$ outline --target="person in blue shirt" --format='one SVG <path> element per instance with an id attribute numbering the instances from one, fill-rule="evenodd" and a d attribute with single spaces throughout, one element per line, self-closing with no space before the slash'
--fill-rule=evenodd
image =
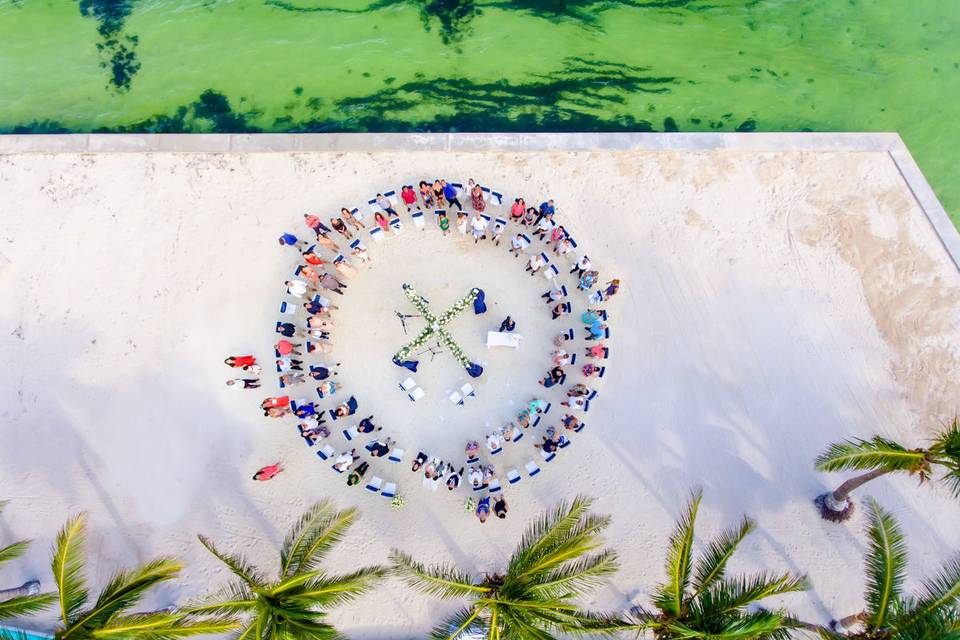
<path id="1" fill-rule="evenodd" d="M 281 235 L 279 239 L 279 243 L 281 246 L 288 245 L 297 248 L 301 243 L 295 235 L 286 232 Z M 304 241 L 302 244 L 305 246 L 306 244 Z"/>
<path id="2" fill-rule="evenodd" d="M 444 197 L 451 206 L 456 205 L 461 212 L 463 208 L 457 197 L 457 191 L 452 185 L 447 184 L 445 180 L 440 181 Z"/>
<path id="3" fill-rule="evenodd" d="M 555 214 L 555 208 L 554 201 L 555 200 L 551 199 L 547 201 L 540 204 L 538 216 L 533 224 L 535 225 L 539 224 L 540 220 L 546 216 Z"/>

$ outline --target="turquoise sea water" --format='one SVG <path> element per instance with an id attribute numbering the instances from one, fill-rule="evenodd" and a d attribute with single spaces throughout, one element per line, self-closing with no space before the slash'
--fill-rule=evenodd
<path id="1" fill-rule="evenodd" d="M 941 0 L 0 0 L 0 132 L 85 131 L 577 131 L 581 130 L 626 131 L 897 131 L 902 135 L 955 221 L 960 213 L 960 46 L 960 1 Z"/>

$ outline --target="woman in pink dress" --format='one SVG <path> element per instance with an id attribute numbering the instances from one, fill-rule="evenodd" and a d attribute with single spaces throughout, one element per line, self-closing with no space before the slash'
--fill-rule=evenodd
<path id="1" fill-rule="evenodd" d="M 514 221 L 520 222 L 526 209 L 525 202 L 522 198 L 517 198 L 511 208 L 511 216 Z"/>

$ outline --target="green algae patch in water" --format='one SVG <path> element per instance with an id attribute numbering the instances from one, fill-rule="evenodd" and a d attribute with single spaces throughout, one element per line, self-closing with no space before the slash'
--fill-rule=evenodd
<path id="1" fill-rule="evenodd" d="M 960 213 L 960 47 L 960 3 L 950 1 L 780 0 L 145 0 L 0 0 L 0 132 L 201 131 L 896 131 L 902 135 L 952 217 Z"/>

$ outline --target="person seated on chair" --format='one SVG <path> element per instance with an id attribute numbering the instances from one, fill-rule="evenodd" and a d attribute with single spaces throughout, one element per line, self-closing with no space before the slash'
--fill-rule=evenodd
<path id="1" fill-rule="evenodd" d="M 606 350 L 605 345 L 601 342 L 586 349 L 586 355 L 590 357 L 597 358 L 606 358 Z"/>
<path id="2" fill-rule="evenodd" d="M 297 426 L 301 436 L 312 445 L 317 441 L 315 440 L 329 437 L 330 433 L 329 429 L 324 425 L 308 426 L 308 423 L 302 423 Z"/>
<path id="3" fill-rule="evenodd" d="M 585 339 L 590 340 L 600 339 L 606 336 L 607 325 L 598 320 L 586 327 L 585 327 L 587 334 Z"/>
<path id="4" fill-rule="evenodd" d="M 503 321 L 500 326 L 499 329 L 500 332 L 513 332 L 516 327 L 516 322 L 508 315 Z"/>
<path id="5" fill-rule="evenodd" d="M 588 401 L 585 397 L 581 396 L 575 396 L 569 398 L 566 402 L 562 402 L 561 405 L 574 409 L 586 409 Z"/>
<path id="6" fill-rule="evenodd" d="M 290 402 L 289 396 L 281 396 L 277 397 L 269 397 L 263 400 L 260 406 L 263 409 L 278 407 L 285 407 L 289 406 Z"/>
<path id="7" fill-rule="evenodd" d="M 333 467 L 339 471 L 344 472 L 351 467 L 353 463 L 361 457 L 355 453 L 355 449 L 351 449 L 350 451 L 341 453 L 335 460 Z"/>
<path id="8" fill-rule="evenodd" d="M 357 427 L 357 431 L 360 433 L 370 433 L 374 431 L 382 430 L 382 427 L 377 427 L 372 421 L 373 415 L 369 416 L 369 417 L 362 419 Z"/>
<path id="9" fill-rule="evenodd" d="M 478 518 L 481 523 L 485 523 L 488 517 L 490 508 L 490 496 L 485 496 L 480 499 L 476 508 L 476 514 Z"/>
<path id="10" fill-rule="evenodd" d="M 412 472 L 416 472 L 419 471 L 423 464 L 427 461 L 428 457 L 425 453 L 421 451 L 413 461 L 411 467 Z"/>
<path id="11" fill-rule="evenodd" d="M 552 368 L 545 377 L 539 380 L 539 383 L 546 388 L 549 388 L 557 384 L 563 379 L 564 373 L 562 367 L 557 366 Z"/>
<path id="12" fill-rule="evenodd" d="M 367 444 L 366 448 L 372 457 L 384 457 L 395 443 L 395 441 L 388 437 L 385 441 L 375 440 Z"/>
<path id="13" fill-rule="evenodd" d="M 358 405 L 355 397 L 351 396 L 348 400 L 342 403 L 335 408 L 334 413 L 335 418 L 352 415 L 356 412 Z"/>
<path id="14" fill-rule="evenodd" d="M 528 409 L 531 413 L 535 412 L 538 414 L 543 413 L 547 408 L 548 403 L 541 399 L 533 398 L 528 404 Z"/>
<path id="15" fill-rule="evenodd" d="M 531 255 L 528 261 L 528 265 L 526 266 L 525 270 L 529 272 L 531 276 L 535 274 L 546 264 L 542 257 L 539 253 Z"/>
<path id="16" fill-rule="evenodd" d="M 494 432 L 486 436 L 486 444 L 487 448 L 491 451 L 495 451 L 501 447 L 502 441 L 502 436 L 500 432 Z"/>
<path id="17" fill-rule="evenodd" d="M 483 486 L 487 487 L 486 486 L 495 478 L 496 472 L 495 466 L 491 464 L 487 464 L 483 469 Z"/>
<path id="18" fill-rule="evenodd" d="M 603 368 L 589 363 L 582 366 L 582 373 L 585 378 L 594 377 L 598 375 Z"/>
<path id="19" fill-rule="evenodd" d="M 555 286 L 550 290 L 541 295 L 541 296 L 547 304 L 557 301 L 561 299 L 565 296 L 563 289 L 559 287 Z"/>
<path id="20" fill-rule="evenodd" d="M 325 380 L 332 375 L 337 375 L 337 372 L 333 371 L 332 368 L 320 365 L 311 365 L 309 375 L 315 380 L 320 381 Z M 337 363 L 332 367 L 338 367 L 341 363 Z"/>
<path id="21" fill-rule="evenodd" d="M 554 432 L 552 426 L 547 432 L 548 435 L 543 436 L 543 440 L 542 443 L 533 445 L 547 453 L 552 453 L 556 451 L 560 443 L 560 437 Z"/>
<path id="22" fill-rule="evenodd" d="M 458 487 L 462 476 L 464 471 L 464 467 L 461 467 L 459 471 L 454 472 L 454 467 L 448 464 L 448 470 L 450 474 L 446 483 L 448 490 L 452 491 Z"/>
<path id="23" fill-rule="evenodd" d="M 323 398 L 327 396 L 335 394 L 339 387 L 338 383 L 332 380 L 325 380 L 316 387 L 319 397 Z"/>
<path id="24" fill-rule="evenodd" d="M 578 289 L 583 290 L 587 290 L 593 287 L 596 283 L 599 277 L 599 272 L 596 270 L 586 270 L 581 275 L 578 284 Z"/>
<path id="25" fill-rule="evenodd" d="M 581 383 L 577 383 L 570 388 L 567 392 L 567 397 L 577 397 L 586 396 L 591 393 L 590 389 Z"/>
<path id="26" fill-rule="evenodd" d="M 382 194 L 378 193 L 376 196 L 376 202 L 379 207 L 392 216 L 396 216 L 398 215 L 396 211 L 393 207 L 389 199 Z"/>
<path id="27" fill-rule="evenodd" d="M 580 425 L 580 421 L 574 416 L 570 414 L 566 414 L 561 418 L 561 423 L 566 429 L 570 430 L 574 430 Z"/>
<path id="28" fill-rule="evenodd" d="M 505 519 L 508 509 L 508 505 L 505 496 L 501 493 L 494 503 L 493 509 L 494 513 L 497 517 L 501 519 Z"/>
<path id="29" fill-rule="evenodd" d="M 570 313 L 570 309 L 566 303 L 561 303 L 552 308 L 552 319 L 556 319 L 563 315 Z"/>
<path id="30" fill-rule="evenodd" d="M 291 386 L 295 386 L 304 382 L 306 378 L 301 374 L 291 374 L 287 373 L 279 376 L 279 380 L 284 387 Z"/>
<path id="31" fill-rule="evenodd" d="M 355 468 L 349 474 L 346 482 L 349 487 L 359 483 L 369 467 L 368 461 L 363 461 Z"/>
<path id="32" fill-rule="evenodd" d="M 468 479 L 469 483 L 475 488 L 479 488 L 483 483 L 484 478 L 484 474 L 482 468 L 475 466 L 471 466 L 469 470 Z"/>
<path id="33" fill-rule="evenodd" d="M 516 420 L 516 424 L 520 427 L 524 429 L 528 428 L 530 425 L 530 413 L 529 409 L 523 409 L 517 416 Z"/>
<path id="34" fill-rule="evenodd" d="M 511 422 L 507 426 L 501 427 L 500 432 L 504 440 L 508 441 L 512 441 L 520 432 L 517 426 Z"/>
<path id="35" fill-rule="evenodd" d="M 565 366 L 569 363 L 571 358 L 569 353 L 565 350 L 561 348 L 556 348 L 551 353 L 555 366 Z"/>
<path id="36" fill-rule="evenodd" d="M 468 459 L 473 459 L 477 454 L 479 450 L 479 442 L 472 440 L 467 442 L 465 449 L 465 454 Z"/>
<path id="37" fill-rule="evenodd" d="M 297 417 L 303 419 L 317 414 L 316 407 L 313 402 L 309 402 L 306 404 L 297 406 L 296 412 L 294 412 Z"/>
<path id="38" fill-rule="evenodd" d="M 433 457 L 426 465 L 424 468 L 424 477 L 431 480 L 439 479 L 444 474 L 446 467 L 443 461 L 436 457 Z"/>
<path id="39" fill-rule="evenodd" d="M 511 247 L 510 252 L 517 256 L 523 251 L 526 244 L 526 242 L 520 233 L 511 238 Z"/>

